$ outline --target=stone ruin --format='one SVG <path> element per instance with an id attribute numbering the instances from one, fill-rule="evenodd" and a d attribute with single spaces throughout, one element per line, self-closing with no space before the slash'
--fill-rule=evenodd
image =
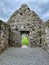
<path id="1" fill-rule="evenodd" d="M 8 23 L 10 26 L 11 31 L 10 34 L 11 35 L 10 38 L 10 45 L 15 46 L 22 46 L 21 41 L 22 34 L 23 36 L 25 33 L 29 41 L 28 46 L 32 47 L 35 46 L 35 47 L 38 46 L 42 46 L 42 45 L 44 41 L 44 32 L 43 23 L 41 19 L 39 17 L 34 11 L 30 10 L 30 8 L 25 4 L 23 4 L 20 8 L 13 13 L 8 21 Z"/>
<path id="2" fill-rule="evenodd" d="M 9 35 L 9 26 L 7 24 L 0 20 L 0 53 L 6 48 L 8 47 L 8 43 Z"/>
<path id="3" fill-rule="evenodd" d="M 44 46 L 45 36 L 45 31 L 44 24 L 37 14 L 33 11 L 31 10 L 30 9 L 26 4 L 23 4 L 21 7 L 12 14 L 7 23 L 4 23 L 4 22 L 0 20 L 0 52 L 5 49 L 5 48 L 9 46 L 12 47 L 12 46 L 15 47 L 21 47 L 22 46 L 21 42 L 21 38 L 23 35 L 27 35 L 25 36 L 27 37 L 29 41 L 28 46 L 33 47 L 43 47 Z"/>
<path id="4" fill-rule="evenodd" d="M 45 37 L 44 48 L 47 49 L 48 53 L 49 51 L 49 20 L 45 22 Z"/>

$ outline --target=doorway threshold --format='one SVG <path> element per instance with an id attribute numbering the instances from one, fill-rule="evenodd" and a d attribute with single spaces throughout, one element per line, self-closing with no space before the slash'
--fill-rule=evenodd
<path id="1" fill-rule="evenodd" d="M 22 48 L 28 48 L 28 46 L 22 46 Z"/>

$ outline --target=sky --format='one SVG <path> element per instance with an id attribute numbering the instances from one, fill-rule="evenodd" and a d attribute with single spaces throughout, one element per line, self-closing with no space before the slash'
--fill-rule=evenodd
<path id="1" fill-rule="evenodd" d="M 9 19 L 13 12 L 19 8 L 22 4 L 26 4 L 31 8 L 29 9 L 34 10 L 43 21 L 44 22 L 48 20 L 49 18 L 49 0 L 0 0 L 0 19 L 4 20 L 5 22 Z"/>

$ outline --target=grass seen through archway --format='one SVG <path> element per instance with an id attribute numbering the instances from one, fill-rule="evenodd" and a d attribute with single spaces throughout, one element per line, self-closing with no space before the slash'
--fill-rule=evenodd
<path id="1" fill-rule="evenodd" d="M 22 46 L 25 46 L 23 45 L 28 46 L 29 41 L 27 37 L 25 36 L 24 35 L 21 39 Z"/>

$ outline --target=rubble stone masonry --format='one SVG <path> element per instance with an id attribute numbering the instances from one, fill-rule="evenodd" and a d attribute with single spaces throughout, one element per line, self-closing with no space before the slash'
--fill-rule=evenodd
<path id="1" fill-rule="evenodd" d="M 8 43 L 9 35 L 9 26 L 7 24 L 0 20 L 0 53 L 6 48 L 8 47 Z"/>

